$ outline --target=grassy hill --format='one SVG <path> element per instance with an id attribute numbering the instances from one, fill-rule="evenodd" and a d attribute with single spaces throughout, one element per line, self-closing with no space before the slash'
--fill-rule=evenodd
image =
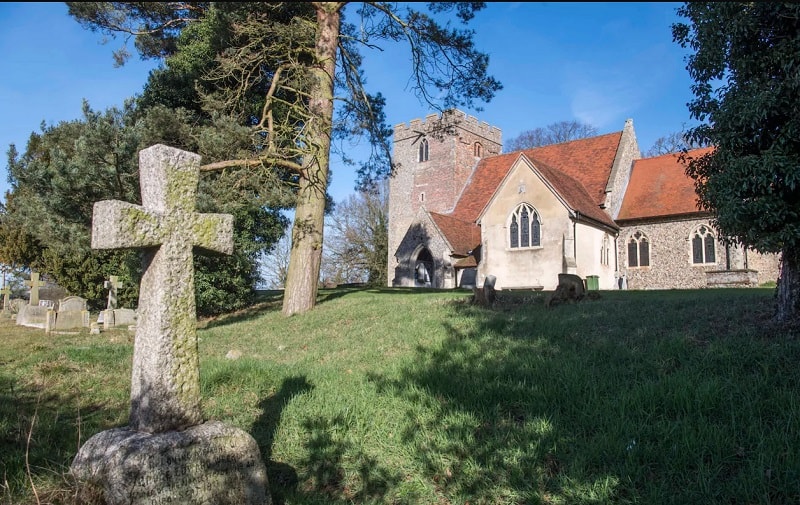
<path id="1" fill-rule="evenodd" d="M 365 289 L 321 290 L 319 307 L 305 316 L 282 317 L 278 295 L 267 293 L 252 309 L 200 323 L 201 381 L 206 418 L 223 420 L 249 431 L 258 441 L 268 468 L 272 496 L 276 503 L 530 504 L 659 504 L 800 503 L 800 345 L 794 332 L 768 324 L 774 298 L 772 289 L 626 292 L 601 292 L 601 299 L 545 309 L 543 293 L 503 294 L 493 310 L 472 306 L 465 291 Z M 0 503 L 77 503 L 67 469 L 81 442 L 98 431 L 127 423 L 132 335 L 126 331 L 45 336 L 41 330 L 19 327 L 6 320 L 0 323 Z"/>

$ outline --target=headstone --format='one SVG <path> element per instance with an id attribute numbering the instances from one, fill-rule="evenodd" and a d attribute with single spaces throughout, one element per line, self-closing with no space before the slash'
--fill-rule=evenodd
<path id="1" fill-rule="evenodd" d="M 566 302 L 576 302 L 582 300 L 586 295 L 586 287 L 582 278 L 573 274 L 558 273 L 558 284 L 555 290 L 547 299 L 545 303 L 547 308 Z"/>
<path id="2" fill-rule="evenodd" d="M 59 301 L 57 310 L 49 309 L 47 316 L 47 320 L 45 328 L 46 332 L 59 331 L 86 328 L 90 328 L 90 316 L 87 307 L 87 300 L 83 298 L 75 296 L 69 296 Z"/>
<path id="3" fill-rule="evenodd" d="M 10 315 L 11 311 L 11 306 L 10 297 L 11 291 L 10 287 L 6 283 L 0 291 L 3 295 L 3 306 L 2 311 L 4 315 Z"/>
<path id="4" fill-rule="evenodd" d="M 118 309 L 108 309 L 101 312 L 102 318 L 98 317 L 98 323 L 103 323 L 104 330 L 108 330 L 117 327 L 126 327 L 137 324 L 137 313 L 134 309 L 120 308 Z"/>
<path id="5" fill-rule="evenodd" d="M 495 286 L 496 284 L 496 277 L 493 275 L 488 275 L 484 281 L 483 289 L 484 293 L 484 297 L 489 306 L 494 303 L 496 296 Z"/>
<path id="6" fill-rule="evenodd" d="M 192 246 L 229 254 L 233 251 L 232 216 L 195 213 L 195 197 L 199 176 L 200 156 L 161 145 L 156 145 L 140 152 L 140 179 L 142 206 L 116 201 L 95 202 L 92 229 L 92 248 L 144 248 L 144 271 L 141 282 L 133 361 L 130 425 L 96 434 L 79 450 L 71 467 L 72 474 L 80 481 L 101 488 L 106 502 L 112 505 L 121 504 L 213 503 L 221 505 L 270 503 L 265 467 L 255 440 L 245 431 L 217 422 L 203 423 L 201 415 Z"/>
<path id="7" fill-rule="evenodd" d="M 83 311 L 87 310 L 87 300 L 83 298 L 75 296 L 69 296 L 59 301 L 58 308 L 58 312 L 77 311 Z"/>
<path id="8" fill-rule="evenodd" d="M 123 283 L 120 281 L 118 276 L 113 275 L 109 277 L 109 280 L 104 282 L 104 287 L 109 290 L 108 296 L 107 307 L 108 310 L 112 310 L 117 308 L 117 290 L 123 287 Z"/>
<path id="9" fill-rule="evenodd" d="M 496 296 L 495 286 L 496 284 L 496 277 L 493 275 L 488 275 L 484 280 L 483 288 L 473 287 L 473 303 L 482 306 L 491 307 L 494 303 Z"/>
<path id="10" fill-rule="evenodd" d="M 25 283 L 30 289 L 29 305 L 34 306 L 39 306 L 39 288 L 44 287 L 44 282 L 40 281 L 40 274 L 37 272 L 31 272 L 30 279 L 25 281 Z"/>

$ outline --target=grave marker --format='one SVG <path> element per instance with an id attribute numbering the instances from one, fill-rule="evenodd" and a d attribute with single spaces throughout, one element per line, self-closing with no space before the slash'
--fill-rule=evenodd
<path id="1" fill-rule="evenodd" d="M 3 295 L 3 312 L 10 312 L 11 310 L 10 297 L 11 291 L 10 287 L 6 283 L 0 291 Z"/>
<path id="2" fill-rule="evenodd" d="M 199 177 L 200 156 L 162 145 L 156 145 L 140 152 L 141 206 L 119 201 L 95 202 L 92 229 L 92 248 L 144 248 L 144 271 L 141 282 L 132 374 L 130 426 L 99 433 L 88 440 L 73 461 L 72 472 L 80 480 L 102 487 L 107 502 L 113 504 L 148 504 L 172 503 L 179 498 L 182 503 L 249 504 L 269 504 L 266 471 L 256 442 L 248 433 L 218 422 L 202 423 L 199 384 L 199 359 L 197 345 L 194 282 L 193 246 L 228 254 L 233 252 L 232 215 L 200 214 L 195 211 L 195 198 Z"/>
<path id="3" fill-rule="evenodd" d="M 104 287 L 109 290 L 108 296 L 107 309 L 112 310 L 117 308 L 117 293 L 119 288 L 120 290 L 123 286 L 123 283 L 120 281 L 118 276 L 113 275 L 109 277 L 109 280 L 104 282 Z"/>
<path id="4" fill-rule="evenodd" d="M 44 286 L 44 282 L 40 281 L 40 274 L 37 272 L 31 272 L 30 279 L 25 281 L 25 283 L 30 289 L 29 305 L 34 306 L 39 306 L 39 288 Z"/>

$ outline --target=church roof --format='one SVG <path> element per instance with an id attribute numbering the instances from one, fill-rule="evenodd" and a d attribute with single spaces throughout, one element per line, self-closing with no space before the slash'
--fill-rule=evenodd
<path id="1" fill-rule="evenodd" d="M 592 220 L 615 229 L 619 228 L 606 212 L 602 210 L 590 195 L 583 184 L 563 171 L 558 170 L 536 159 L 532 159 L 531 161 L 536 169 L 540 172 L 544 179 L 550 183 L 558 194 L 563 198 L 571 209 Z"/>
<path id="2" fill-rule="evenodd" d="M 522 153 L 537 166 L 547 165 L 551 172 L 560 172 L 580 183 L 598 210 L 605 200 L 605 189 L 611 172 L 622 135 L 622 131 L 594 137 L 556 144 L 484 158 L 480 161 L 457 203 L 452 215 L 460 220 L 475 222 L 518 157 Z M 559 187 L 555 188 L 565 197 L 573 208 L 587 215 L 594 215 L 588 208 L 576 208 L 568 196 L 574 191 L 567 191 L 565 195 Z M 542 174 L 549 178 L 550 174 Z"/>
<path id="3" fill-rule="evenodd" d="M 530 149 L 523 151 L 528 158 L 541 161 L 565 173 L 580 182 L 586 189 L 598 206 L 605 204 L 606 188 L 617 153 L 622 136 L 622 131 L 582 139 Z"/>
<path id="4" fill-rule="evenodd" d="M 454 255 L 463 256 L 467 256 L 479 245 L 481 240 L 480 227 L 473 222 L 468 222 L 446 215 L 430 212 L 430 216 L 451 246 Z"/>
<path id="5" fill-rule="evenodd" d="M 480 245 L 481 235 L 477 220 L 515 163 L 524 156 L 535 168 L 572 210 L 577 212 L 581 217 L 612 228 L 618 228 L 616 224 L 601 207 L 605 200 L 605 191 L 622 137 L 622 131 L 599 136 L 488 157 L 479 162 L 462 193 L 452 212 L 448 214 L 429 212 L 432 219 L 450 245 L 455 255 L 466 256 Z"/>
<path id="6" fill-rule="evenodd" d="M 617 219 L 619 221 L 657 218 L 668 216 L 694 214 L 702 212 L 699 208 L 694 182 L 685 172 L 689 160 L 682 160 L 679 152 L 656 157 L 640 159 L 634 162 L 629 182 Z M 710 152 L 713 148 L 703 148 L 690 151 L 686 154 L 690 157 L 698 157 Z"/>

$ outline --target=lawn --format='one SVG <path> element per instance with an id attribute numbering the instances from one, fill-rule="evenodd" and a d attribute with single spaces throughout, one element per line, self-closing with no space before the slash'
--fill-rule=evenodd
<path id="1" fill-rule="evenodd" d="M 546 309 L 543 293 L 505 293 L 493 310 L 474 306 L 464 291 L 381 289 L 321 290 L 319 306 L 308 315 L 282 317 L 278 295 L 265 293 L 258 305 L 240 313 L 200 323 L 201 384 L 206 418 L 226 421 L 250 432 L 259 443 L 267 468 L 275 504 L 385 503 L 412 504 L 800 504 L 800 343 L 795 332 L 769 324 L 774 290 L 761 288 L 684 291 L 601 291 L 600 299 Z M 96 432 L 127 423 L 132 337 L 127 331 L 49 335 L 2 320 L 0 332 L 0 505 L 30 503 L 77 503 L 67 469 L 80 444 Z M 228 359 L 230 350 L 242 357 Z"/>

